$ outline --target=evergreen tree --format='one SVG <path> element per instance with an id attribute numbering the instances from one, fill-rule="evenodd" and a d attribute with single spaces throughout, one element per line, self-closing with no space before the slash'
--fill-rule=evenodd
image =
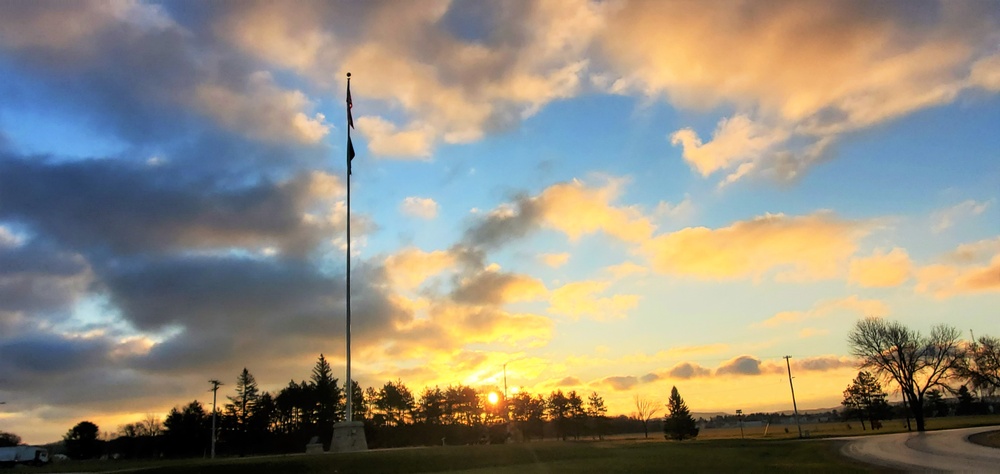
<path id="1" fill-rule="evenodd" d="M 174 407 L 169 413 L 164 423 L 166 430 L 164 435 L 168 454 L 176 456 L 201 456 L 209 447 L 211 439 L 211 415 L 207 413 L 199 402 L 196 400 L 181 408 Z"/>
<path id="2" fill-rule="evenodd" d="M 865 425 L 865 420 L 869 421 L 873 428 L 879 420 L 888 418 L 890 409 L 887 400 L 887 395 L 876 378 L 870 373 L 866 371 L 861 371 L 844 392 L 844 399 L 841 404 L 845 407 L 844 418 L 856 418 L 861 422 L 863 430 L 867 429 Z"/>
<path id="3" fill-rule="evenodd" d="M 321 427 L 332 427 L 334 422 L 344 418 L 343 392 L 338 385 L 338 380 L 332 376 L 332 369 L 322 353 L 319 357 L 312 371 L 311 384 L 314 399 L 312 408 L 315 422 Z"/>
<path id="4" fill-rule="evenodd" d="M 689 438 L 693 438 L 697 437 L 699 430 L 686 404 L 679 394 L 677 387 L 672 387 L 670 398 L 667 405 L 669 414 L 664 420 L 664 429 L 665 437 L 680 441 Z"/>
<path id="5" fill-rule="evenodd" d="M 64 444 L 66 448 L 68 456 L 74 459 L 90 459 L 98 457 L 100 455 L 102 448 L 100 440 L 98 439 L 99 429 L 97 425 L 88 421 L 84 421 L 79 423 L 70 429 L 64 437 Z"/>
<path id="6" fill-rule="evenodd" d="M 962 385 L 957 392 L 958 406 L 956 410 L 956 415 L 968 415 L 973 414 L 974 398 L 966 386 Z"/>
<path id="7" fill-rule="evenodd" d="M 597 436 L 599 439 L 603 439 L 603 435 L 605 430 L 607 409 L 603 399 L 595 390 L 588 398 L 588 403 L 586 409 L 586 413 L 589 420 L 592 434 Z"/>
<path id="8" fill-rule="evenodd" d="M 235 389 L 237 395 L 227 397 L 231 403 L 227 405 L 227 410 L 235 422 L 236 427 L 239 431 L 246 432 L 248 427 L 248 422 L 260 397 L 259 389 L 256 380 L 246 367 L 245 367 L 238 377 Z"/>

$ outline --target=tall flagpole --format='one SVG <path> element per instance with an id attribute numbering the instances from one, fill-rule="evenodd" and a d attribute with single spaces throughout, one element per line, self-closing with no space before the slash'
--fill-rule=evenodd
<path id="1" fill-rule="evenodd" d="M 346 224 L 347 244 L 347 251 L 346 260 L 347 264 L 346 279 L 346 378 L 346 422 L 353 421 L 352 405 L 353 387 L 351 376 L 351 292 L 350 288 L 351 274 L 351 263 L 350 202 L 351 164 L 353 148 L 351 141 L 350 132 L 353 126 L 351 114 L 352 103 L 350 95 L 350 83 L 351 73 L 347 72 L 347 111 L 348 119 L 347 134 L 348 138 L 347 157 L 347 220 Z"/>
<path id="2" fill-rule="evenodd" d="M 351 374 L 351 293 L 350 289 L 351 273 L 350 201 L 351 163 L 356 154 L 351 140 L 351 131 L 353 127 L 352 108 L 353 107 L 350 89 L 351 72 L 347 72 L 347 79 L 346 103 L 347 107 L 347 145 L 346 149 L 347 181 L 347 214 L 346 233 L 347 237 L 346 268 L 346 379 L 345 387 L 346 397 L 345 407 L 346 411 L 345 422 L 335 423 L 333 429 L 333 437 L 330 447 L 331 452 L 350 452 L 367 450 L 367 445 L 363 422 L 353 420 L 353 382 Z"/>

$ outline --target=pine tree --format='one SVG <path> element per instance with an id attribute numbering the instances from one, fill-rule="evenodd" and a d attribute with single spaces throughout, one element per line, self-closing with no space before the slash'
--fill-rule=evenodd
<path id="1" fill-rule="evenodd" d="M 680 441 L 689 438 L 693 438 L 697 437 L 699 430 L 686 404 L 679 394 L 675 385 L 672 389 L 668 404 L 669 415 L 664 420 L 664 432 L 666 438 Z"/>
<path id="2" fill-rule="evenodd" d="M 311 388 L 315 396 L 314 419 L 321 427 L 332 426 L 334 422 L 344 417 L 343 398 L 342 391 L 338 385 L 338 380 L 332 376 L 332 368 L 321 353 L 312 371 Z"/>
<path id="3" fill-rule="evenodd" d="M 245 367 L 238 377 L 235 389 L 236 396 L 227 397 L 231 402 L 226 408 L 234 417 L 239 430 L 245 432 L 247 428 L 248 421 L 260 396 L 259 389 L 256 380 L 246 367 Z"/>

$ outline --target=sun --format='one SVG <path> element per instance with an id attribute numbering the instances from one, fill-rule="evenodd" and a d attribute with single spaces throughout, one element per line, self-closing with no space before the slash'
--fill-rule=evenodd
<path id="1" fill-rule="evenodd" d="M 499 395 L 495 392 L 490 392 L 487 396 L 487 398 L 490 404 L 497 404 L 499 400 Z"/>

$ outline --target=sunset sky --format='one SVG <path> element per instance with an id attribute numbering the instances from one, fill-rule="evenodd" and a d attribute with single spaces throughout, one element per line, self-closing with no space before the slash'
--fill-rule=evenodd
<path id="1" fill-rule="evenodd" d="M 193 400 L 211 402 L 208 379 L 222 379 L 221 399 L 245 366 L 268 391 L 305 378 L 321 352 L 344 382 L 346 170 L 345 73 L 352 72 L 355 159 L 351 184 L 353 372 L 363 387 L 401 378 L 415 393 L 427 385 L 501 387 L 504 362 L 509 384 L 539 394 L 558 389 L 602 394 L 612 414 L 629 414 L 634 394 L 665 403 L 674 384 L 694 412 L 790 410 L 791 400 L 783 355 L 790 355 L 799 409 L 835 407 L 857 370 L 845 337 L 861 316 L 885 316 L 924 332 L 942 322 L 979 335 L 1000 336 L 1000 13 L 995 2 L 701 1 L 394 1 L 355 2 L 1 2 L 0 7 L 0 397 L 0 427 L 33 444 L 57 440 L 76 423 L 90 419 L 105 432 Z"/>

